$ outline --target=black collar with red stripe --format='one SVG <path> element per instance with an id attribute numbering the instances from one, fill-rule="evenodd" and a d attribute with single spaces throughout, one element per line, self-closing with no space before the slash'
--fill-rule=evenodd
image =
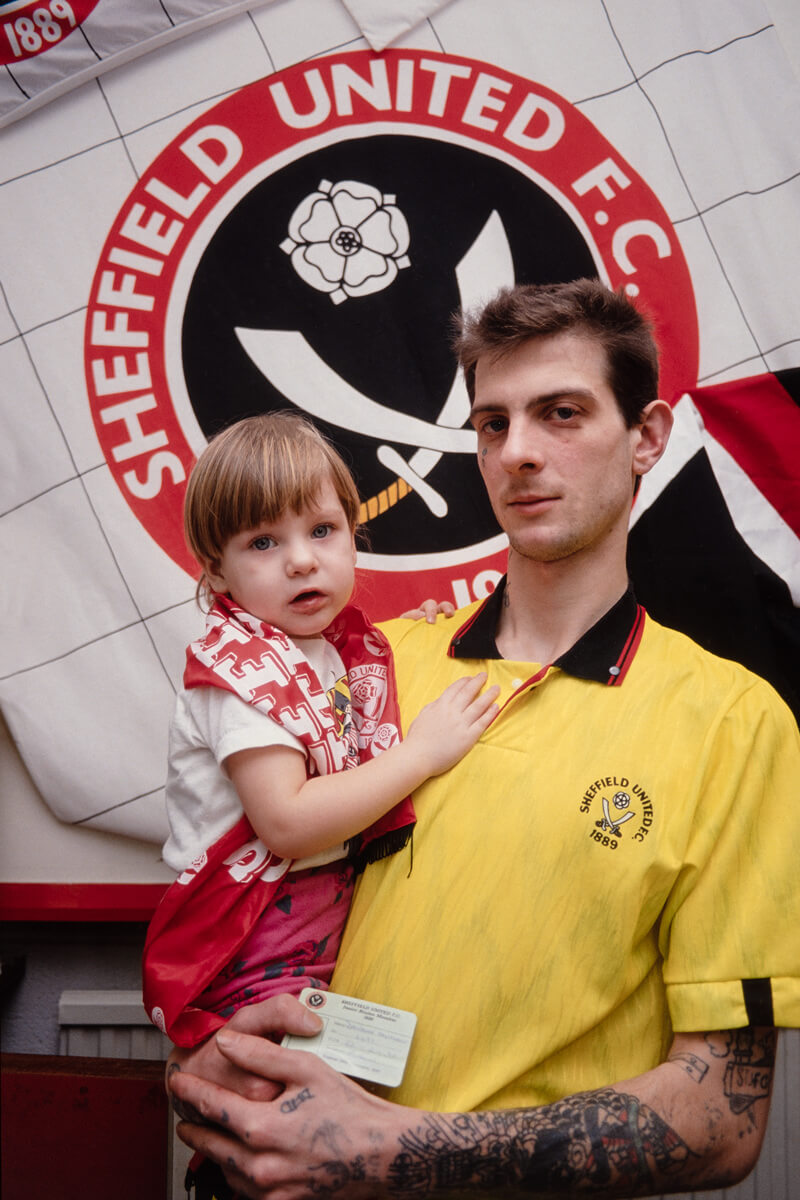
<path id="1" fill-rule="evenodd" d="M 630 587 L 615 605 L 602 617 L 567 651 L 552 664 L 573 676 L 615 686 L 621 684 L 633 659 L 643 632 L 645 611 L 637 602 Z M 455 658 L 502 659 L 496 645 L 495 635 L 499 622 L 506 582 L 505 577 L 470 619 L 456 631 L 449 645 L 448 655 Z"/>

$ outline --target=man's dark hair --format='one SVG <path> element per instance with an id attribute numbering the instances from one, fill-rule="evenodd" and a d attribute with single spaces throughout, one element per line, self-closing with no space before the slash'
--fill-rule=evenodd
<path id="1" fill-rule="evenodd" d="M 608 363 L 608 380 L 628 429 L 639 423 L 643 408 L 658 396 L 658 352 L 649 321 L 622 292 L 611 291 L 597 279 L 583 278 L 571 282 L 540 285 L 519 285 L 501 290 L 480 312 L 459 317 L 454 346 L 463 370 L 470 401 L 475 399 L 475 370 L 479 358 L 499 359 L 532 338 L 549 336 L 568 331 L 594 339 L 604 347 Z"/>

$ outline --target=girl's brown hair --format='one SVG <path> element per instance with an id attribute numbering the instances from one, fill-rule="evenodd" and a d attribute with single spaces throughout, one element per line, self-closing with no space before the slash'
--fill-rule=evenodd
<path id="1" fill-rule="evenodd" d="M 357 528 L 360 501 L 352 475 L 336 450 L 305 417 L 289 412 L 277 412 L 244 419 L 217 434 L 199 456 L 189 478 L 184 505 L 184 532 L 188 547 L 201 566 L 219 561 L 228 542 L 236 533 L 276 519 L 290 508 L 296 512 L 316 501 L 322 483 L 330 479 L 352 531 Z M 208 596 L 209 590 L 205 573 L 198 584 L 198 594 Z"/>

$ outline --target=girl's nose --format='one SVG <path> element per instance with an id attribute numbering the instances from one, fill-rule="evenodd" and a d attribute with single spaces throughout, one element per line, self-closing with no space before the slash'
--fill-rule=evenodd
<path id="1" fill-rule="evenodd" d="M 313 546 L 308 540 L 302 539 L 290 544 L 287 551 L 287 571 L 289 575 L 305 574 L 312 570 L 316 563 L 316 557 Z"/>

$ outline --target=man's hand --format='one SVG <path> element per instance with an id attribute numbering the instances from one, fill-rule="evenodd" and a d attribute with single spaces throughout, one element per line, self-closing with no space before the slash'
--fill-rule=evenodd
<path id="1" fill-rule="evenodd" d="M 187 1120 L 197 1120 L 199 1113 L 181 1100 L 181 1089 L 174 1086 L 180 1075 L 186 1073 L 227 1089 L 251 1101 L 270 1101 L 279 1093 L 282 1087 L 267 1075 L 254 1073 L 245 1066 L 240 1066 L 220 1051 L 217 1034 L 193 1049 L 174 1048 L 168 1059 L 166 1075 L 168 1091 L 178 1114 Z M 314 1036 L 322 1028 L 319 1017 L 306 1008 L 293 996 L 281 995 L 238 1010 L 225 1027 L 225 1031 L 235 1031 L 261 1039 L 280 1038 L 287 1032 L 301 1036 Z"/>
<path id="2" fill-rule="evenodd" d="M 437 615 L 441 614 L 450 619 L 455 614 L 455 607 L 450 601 L 443 601 L 437 602 L 432 599 L 426 599 L 417 607 L 401 614 L 401 618 L 417 620 L 424 619 L 429 623 L 435 623 Z"/>
<path id="3" fill-rule="evenodd" d="M 252 1079 L 252 1071 L 268 1080 L 274 1099 L 247 1098 L 182 1069 L 170 1077 L 170 1087 L 177 1100 L 179 1113 L 195 1114 L 194 1120 L 180 1122 L 177 1132 L 185 1143 L 221 1165 L 230 1185 L 238 1192 L 258 1200 L 269 1195 L 289 1200 L 338 1192 L 349 1198 L 368 1200 L 389 1195 L 384 1182 L 388 1164 L 396 1154 L 399 1132 L 420 1114 L 382 1101 L 333 1070 L 311 1052 L 285 1050 L 262 1037 L 235 1031 L 232 1022 L 215 1036 L 215 1053 L 224 1058 L 232 1078 Z M 272 1024 L 272 1014 L 264 1012 L 270 1000 L 257 1006 Z M 299 1022 L 293 1022 L 292 1032 L 300 1032 Z"/>

